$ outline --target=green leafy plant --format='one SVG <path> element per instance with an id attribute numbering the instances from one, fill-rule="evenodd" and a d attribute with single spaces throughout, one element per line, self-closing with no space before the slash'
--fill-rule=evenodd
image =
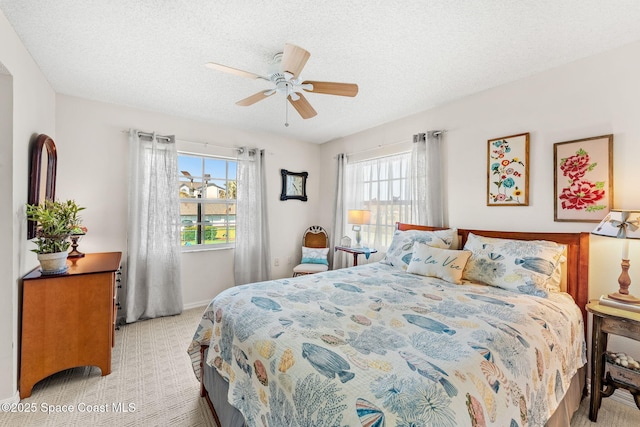
<path id="1" fill-rule="evenodd" d="M 31 251 L 40 254 L 46 254 L 66 251 L 70 245 L 69 236 L 81 229 L 81 219 L 78 213 L 86 208 L 78 206 L 74 200 L 69 200 L 62 202 L 47 200 L 42 203 L 37 205 L 26 204 L 26 210 L 27 218 L 32 221 L 36 222 L 36 238 L 32 240 L 38 248 Z"/>

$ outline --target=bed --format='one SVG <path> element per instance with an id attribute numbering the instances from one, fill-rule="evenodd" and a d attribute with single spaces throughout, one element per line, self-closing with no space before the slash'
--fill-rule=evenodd
<path id="1" fill-rule="evenodd" d="M 531 233 L 449 229 L 400 224 L 384 261 L 317 274 L 239 286 L 222 292 L 207 306 L 188 351 L 202 391 L 219 426 L 464 426 L 567 426 L 584 393 L 586 353 L 585 336 L 589 237 L 587 233 Z M 510 255 L 504 249 L 521 251 L 534 245 L 539 254 L 517 253 L 512 270 L 500 271 Z M 473 279 L 472 271 L 481 272 L 488 281 L 501 272 L 505 287 L 491 286 Z M 522 283 L 514 283 L 514 277 L 526 278 Z M 430 271 L 436 263 L 440 271 Z M 545 262 L 547 252 L 554 254 Z"/>

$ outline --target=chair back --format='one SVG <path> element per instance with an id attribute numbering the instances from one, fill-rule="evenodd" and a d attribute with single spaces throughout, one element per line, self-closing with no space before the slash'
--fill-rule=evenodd
<path id="1" fill-rule="evenodd" d="M 317 248 L 325 248 L 329 247 L 329 240 L 328 235 L 324 228 L 320 226 L 310 226 L 305 232 L 303 236 L 302 243 L 304 247 Z"/>

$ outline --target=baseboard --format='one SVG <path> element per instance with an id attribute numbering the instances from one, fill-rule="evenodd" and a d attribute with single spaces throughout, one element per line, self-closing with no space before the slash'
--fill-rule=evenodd
<path id="1" fill-rule="evenodd" d="M 0 405 L 8 404 L 19 403 L 20 402 L 19 391 L 16 391 L 14 395 L 12 397 L 2 400 L 0 400 Z"/>
<path id="2" fill-rule="evenodd" d="M 623 389 L 616 389 L 613 394 L 606 399 L 610 399 L 622 404 L 629 406 L 633 408 L 637 408 L 635 402 L 631 393 Z M 587 379 L 587 384 L 586 386 L 588 391 L 590 391 L 590 379 Z"/>
<path id="3" fill-rule="evenodd" d="M 210 300 L 202 300 L 204 301 L 192 302 L 194 303 L 184 304 L 183 307 L 183 311 L 195 308 L 204 307 L 205 307 L 212 301 Z M 127 325 L 127 323 L 124 316 L 118 316 L 116 322 L 117 326 L 122 326 Z"/>
<path id="4" fill-rule="evenodd" d="M 185 304 L 183 306 L 183 310 L 186 310 L 199 307 L 204 307 L 208 305 L 211 301 L 210 299 L 206 300 L 191 303 Z"/>

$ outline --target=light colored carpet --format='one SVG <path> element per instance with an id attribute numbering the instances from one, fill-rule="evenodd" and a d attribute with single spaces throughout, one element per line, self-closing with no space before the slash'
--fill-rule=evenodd
<path id="1" fill-rule="evenodd" d="M 0 415 L 0 426 L 61 426 L 65 425 L 82 426 L 215 426 L 206 403 L 199 395 L 199 385 L 193 373 L 186 351 L 204 308 L 186 310 L 182 315 L 145 321 L 123 326 L 116 333 L 116 343 L 113 354 L 111 375 L 102 377 L 98 368 L 77 368 L 61 372 L 42 381 L 35 386 L 31 397 L 22 400 L 21 404 L 35 404 L 36 411 L 29 413 L 13 413 Z M 589 398 L 583 400 L 572 421 L 571 427 L 590 427 L 596 425 L 611 427 L 635 427 L 640 425 L 640 410 L 609 399 L 604 399 L 595 425 L 588 420 Z M 114 412 L 114 404 L 129 409 L 132 404 L 130 412 Z M 74 412 L 61 413 L 63 404 L 73 408 Z M 106 412 L 88 412 L 87 408 L 95 408 Z M 42 409 L 53 407 L 53 412 L 47 413 Z"/>
<path id="2" fill-rule="evenodd" d="M 182 315 L 144 321 L 122 326 L 116 333 L 116 343 L 113 350 L 111 374 L 103 377 L 97 367 L 75 368 L 58 373 L 36 384 L 30 397 L 20 403 L 35 403 L 37 411 L 33 413 L 9 414 L 0 415 L 0 426 L 60 426 L 64 425 L 81 426 L 215 426 L 206 403 L 199 395 L 199 384 L 193 373 L 186 350 L 205 307 L 185 311 Z M 69 405 L 75 409 L 73 413 L 55 412 L 63 409 L 55 407 L 52 413 L 45 413 L 43 407 L 59 405 Z M 128 410 L 130 403 L 135 411 L 115 412 L 113 406 L 121 403 Z M 78 412 L 84 408 L 106 408 L 109 412 Z"/>

